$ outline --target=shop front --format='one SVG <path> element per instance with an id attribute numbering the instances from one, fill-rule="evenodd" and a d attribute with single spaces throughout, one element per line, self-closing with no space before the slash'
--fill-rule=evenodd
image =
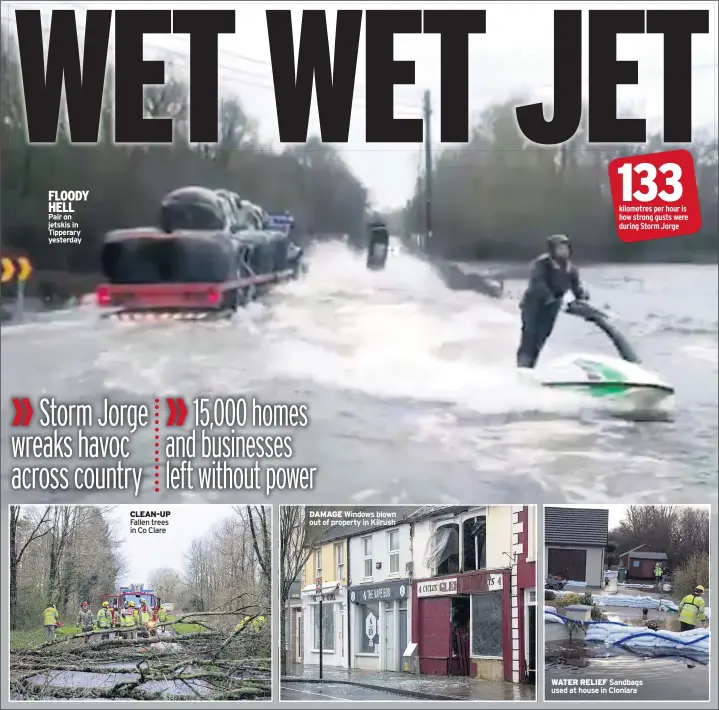
<path id="1" fill-rule="evenodd" d="M 411 582 L 405 579 L 380 583 L 359 585 L 348 588 L 348 606 L 350 615 L 349 640 L 352 667 L 365 670 L 384 671 L 402 671 L 402 656 L 408 644 L 409 614 L 408 601 L 410 596 Z"/>
<path id="2" fill-rule="evenodd" d="M 432 675 L 462 675 L 492 680 L 512 680 L 512 620 L 509 570 L 481 570 L 415 581 L 412 590 L 412 640 L 418 644 L 420 673 Z"/>
<path id="3" fill-rule="evenodd" d="M 311 589 L 303 589 L 301 618 L 304 628 L 302 636 L 302 659 L 304 664 L 318 665 L 321 652 L 324 666 L 344 667 L 348 665 L 345 629 L 346 604 L 344 590 L 336 584 L 323 585 L 321 596 Z"/>

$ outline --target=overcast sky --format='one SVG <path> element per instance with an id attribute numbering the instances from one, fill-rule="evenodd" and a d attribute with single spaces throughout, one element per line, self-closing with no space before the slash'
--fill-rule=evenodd
<path id="1" fill-rule="evenodd" d="M 558 7 L 589 8 L 707 8 L 711 11 L 710 34 L 693 37 L 693 116 L 695 125 L 716 134 L 717 40 L 715 2 L 650 3 L 539 3 L 486 2 L 480 6 L 487 10 L 487 34 L 470 37 L 470 113 L 475 115 L 491 104 L 523 93 L 536 100 L 553 96 L 553 10 Z M 278 138 L 265 12 L 269 5 L 258 3 L 196 3 L 202 9 L 229 5 L 236 9 L 236 34 L 220 36 L 220 91 L 240 95 L 247 111 L 258 121 L 262 139 L 277 144 Z M 400 207 L 411 195 L 421 162 L 421 145 L 366 145 L 364 135 L 364 30 L 360 46 L 350 142 L 341 148 L 349 165 L 369 189 L 372 201 L 378 207 Z M 622 35 L 618 41 L 618 59 L 639 61 L 639 85 L 618 88 L 619 103 L 650 118 L 650 128 L 656 128 L 663 112 L 663 38 L 659 35 Z M 431 89 L 436 112 L 432 128 L 434 137 L 439 137 L 440 66 L 440 36 L 404 36 L 395 38 L 395 59 L 415 61 L 415 86 L 395 88 L 395 117 L 420 117 L 423 90 Z M 444 2 L 438 3 L 327 3 L 306 1 L 301 3 L 272 3 L 272 9 L 292 8 L 296 39 L 299 35 L 301 9 L 318 8 L 327 10 L 331 47 L 334 42 L 334 28 L 337 9 L 467 7 L 469 3 Z M 146 2 L 138 3 L 27 3 L 23 7 L 39 7 L 49 16 L 50 9 L 71 8 L 82 14 L 87 8 L 139 6 L 143 8 L 179 7 L 175 4 Z M 171 51 L 178 63 L 184 60 L 188 45 L 188 37 L 147 35 L 146 47 Z M 11 15 L 20 3 L 3 3 L 4 27 L 13 22 Z M 320 130 L 314 100 L 310 120 L 310 132 Z M 85 20 L 80 16 L 77 24 L 82 27 Z M 587 49 L 585 16 L 585 55 Z M 584 62 L 586 86 L 586 56 Z"/>
<path id="2" fill-rule="evenodd" d="M 119 552 L 126 560 L 126 570 L 123 579 L 117 581 L 121 584 L 140 583 L 149 584 L 152 571 L 159 568 L 173 568 L 182 573 L 184 568 L 184 556 L 193 540 L 204 536 L 223 519 L 234 515 L 232 506 L 218 505 L 159 505 L 153 506 L 121 505 L 107 508 L 106 518 L 113 522 L 116 536 L 122 541 Z M 168 531 L 163 534 L 154 534 L 130 533 L 130 511 L 170 511 L 169 526 L 163 526 Z"/>

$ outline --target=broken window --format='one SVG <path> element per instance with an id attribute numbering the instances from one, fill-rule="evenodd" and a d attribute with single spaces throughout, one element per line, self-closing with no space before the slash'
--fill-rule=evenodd
<path id="1" fill-rule="evenodd" d="M 428 541 L 425 556 L 425 566 L 434 570 L 436 576 L 451 574 L 459 572 L 459 525 L 455 523 L 448 523 L 437 528 L 435 532 Z"/>
<path id="2" fill-rule="evenodd" d="M 463 537 L 463 564 L 462 571 L 470 571 L 486 569 L 486 516 L 482 515 L 465 520 L 462 527 Z"/>

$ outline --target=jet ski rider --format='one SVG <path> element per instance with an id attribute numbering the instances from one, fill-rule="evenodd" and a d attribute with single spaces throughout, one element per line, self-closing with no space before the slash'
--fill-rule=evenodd
<path id="1" fill-rule="evenodd" d="M 578 270 L 570 260 L 572 252 L 569 238 L 564 235 L 552 235 L 547 240 L 548 251 L 534 260 L 528 285 L 520 303 L 522 328 L 520 345 L 517 354 L 517 366 L 521 368 L 534 368 L 541 352 L 552 331 L 563 302 L 564 295 L 571 290 L 575 298 L 588 301 L 589 295 L 581 283 Z"/>

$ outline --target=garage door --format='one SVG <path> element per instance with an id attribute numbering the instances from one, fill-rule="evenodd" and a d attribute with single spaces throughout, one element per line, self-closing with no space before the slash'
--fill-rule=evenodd
<path id="1" fill-rule="evenodd" d="M 577 549 L 548 548 L 548 573 L 551 575 L 556 575 L 568 580 L 586 582 L 586 564 L 587 550 Z"/>

